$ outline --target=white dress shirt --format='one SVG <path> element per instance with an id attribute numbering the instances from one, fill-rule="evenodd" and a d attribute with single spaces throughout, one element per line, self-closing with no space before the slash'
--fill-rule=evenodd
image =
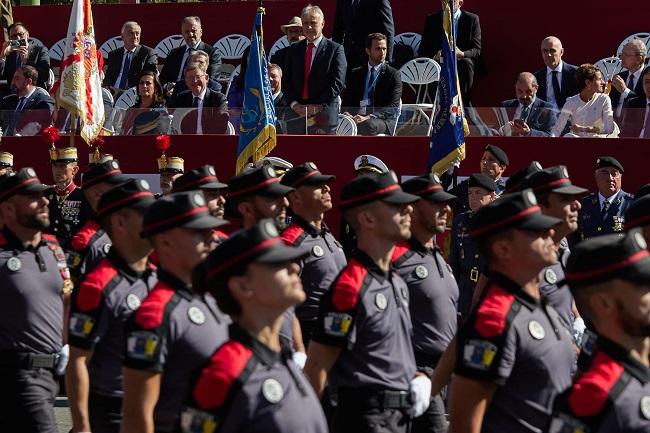
<path id="1" fill-rule="evenodd" d="M 135 47 L 130 51 L 125 49 L 122 57 L 122 61 L 120 67 L 120 72 L 114 84 L 114 88 L 118 88 L 122 78 L 122 74 L 127 57 L 127 55 L 131 55 L 131 62 L 133 62 L 134 54 L 137 47 Z M 128 80 L 127 82 L 127 88 L 128 86 Z M 128 75 L 128 70 L 127 73 Z"/>
<path id="2" fill-rule="evenodd" d="M 207 88 L 208 87 L 204 88 L 200 95 L 198 95 L 199 101 L 198 99 L 197 110 L 197 124 L 196 133 L 199 134 L 203 134 L 202 123 L 202 113 L 203 109 L 204 99 L 207 89 Z M 192 95 L 193 98 L 198 97 L 193 94 Z"/>

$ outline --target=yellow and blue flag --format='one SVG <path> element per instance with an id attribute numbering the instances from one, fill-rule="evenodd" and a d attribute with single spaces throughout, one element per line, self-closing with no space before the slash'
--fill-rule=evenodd
<path id="1" fill-rule="evenodd" d="M 428 167 L 432 173 L 441 174 L 445 172 L 454 165 L 465 159 L 465 131 L 464 126 L 465 122 L 457 70 L 455 26 L 453 24 L 454 9 L 453 0 L 442 0 L 443 24 L 441 58 L 441 69 L 436 98 L 439 106 L 433 124 L 428 163 Z"/>
<path id="2" fill-rule="evenodd" d="M 267 60 L 263 44 L 262 18 L 265 8 L 259 7 L 257 12 L 252 32 L 247 69 L 245 73 L 243 105 L 240 120 L 240 133 L 237 151 L 236 172 L 240 173 L 249 161 L 255 162 L 263 158 L 276 146 L 275 111 L 272 91 L 267 70 Z"/>

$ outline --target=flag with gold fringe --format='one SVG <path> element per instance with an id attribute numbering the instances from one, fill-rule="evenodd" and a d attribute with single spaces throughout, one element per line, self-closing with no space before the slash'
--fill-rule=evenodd
<path id="1" fill-rule="evenodd" d="M 255 162 L 263 158 L 276 146 L 275 111 L 272 92 L 267 70 L 267 61 L 263 43 L 262 18 L 264 14 L 264 8 L 258 7 L 251 37 L 251 42 L 247 68 L 245 77 L 243 106 L 240 121 L 240 132 L 237 153 L 236 172 L 240 173 L 249 161 Z"/>
<path id="2" fill-rule="evenodd" d="M 465 144 L 466 122 L 464 116 L 457 71 L 456 46 L 455 42 L 456 38 L 453 22 L 454 10 L 453 0 L 442 0 L 443 23 L 440 78 L 436 98 L 438 107 L 433 124 L 428 163 L 428 168 L 432 173 L 441 174 L 449 170 L 452 166 L 457 165 L 465 158 Z"/>

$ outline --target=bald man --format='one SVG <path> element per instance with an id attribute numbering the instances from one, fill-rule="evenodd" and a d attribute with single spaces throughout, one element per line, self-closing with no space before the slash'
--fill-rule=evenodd
<path id="1" fill-rule="evenodd" d="M 553 105 L 537 97 L 539 86 L 536 78 L 531 72 L 523 72 L 518 75 L 515 85 L 516 98 L 504 101 L 500 104 L 507 109 L 510 120 L 500 131 L 502 135 L 513 136 L 549 136 L 550 132 L 556 121 L 557 116 Z"/>
<path id="2" fill-rule="evenodd" d="M 611 100 L 615 116 L 617 120 L 622 118 L 622 114 L 624 103 L 628 100 L 640 96 L 644 96 L 642 74 L 644 68 L 647 55 L 647 48 L 644 42 L 640 40 L 635 40 L 627 43 L 624 47 L 620 55 L 621 61 L 621 65 L 624 70 L 612 78 L 612 88 L 609 96 Z M 602 77 L 606 80 L 610 77 Z"/>
<path id="3" fill-rule="evenodd" d="M 564 49 L 560 40 L 554 36 L 549 36 L 544 39 L 541 44 L 541 54 L 546 67 L 534 73 L 539 85 L 538 94 L 540 98 L 550 103 L 558 109 L 562 108 L 567 98 L 578 93 L 577 83 L 575 79 L 576 66 L 567 63 L 562 60 L 564 53 Z"/>

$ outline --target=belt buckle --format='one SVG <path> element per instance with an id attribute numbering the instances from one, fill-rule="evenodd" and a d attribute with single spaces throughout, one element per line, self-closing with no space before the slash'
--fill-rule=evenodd
<path id="1" fill-rule="evenodd" d="M 475 267 L 471 269 L 470 274 L 470 279 L 471 281 L 476 283 L 478 281 L 479 273 L 477 268 Z"/>

